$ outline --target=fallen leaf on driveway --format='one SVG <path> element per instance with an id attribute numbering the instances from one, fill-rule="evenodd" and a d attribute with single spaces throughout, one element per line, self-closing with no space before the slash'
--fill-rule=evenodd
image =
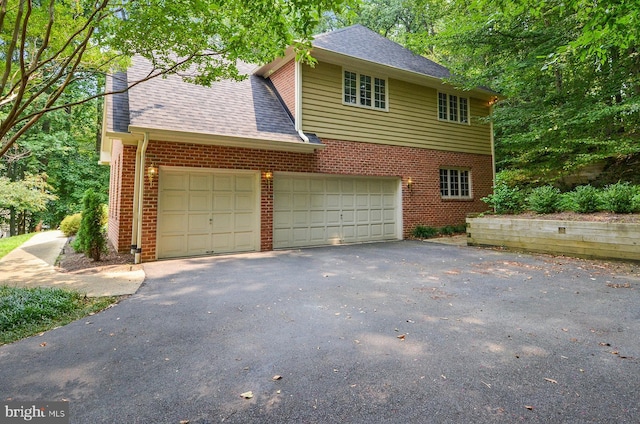
<path id="1" fill-rule="evenodd" d="M 549 382 L 554 384 L 558 384 L 559 383 L 555 380 L 550 378 L 545 378 L 543 379 Z"/>
<path id="2" fill-rule="evenodd" d="M 45 347 L 47 344 L 47 342 L 44 342 L 40 343 L 41 348 L 42 347 Z"/>
<path id="3" fill-rule="evenodd" d="M 524 407 L 529 410 L 533 410 L 534 409 L 533 406 L 525 405 Z"/>
<path id="4" fill-rule="evenodd" d="M 189 424 L 190 422 L 190 420 L 180 420 L 179 424 Z"/>
<path id="5" fill-rule="evenodd" d="M 272 381 L 273 379 L 274 381 L 282 379 L 282 376 L 280 375 L 275 375 L 272 377 Z"/>
<path id="6" fill-rule="evenodd" d="M 242 393 L 240 396 L 246 399 L 251 399 L 253 397 L 253 393 L 252 391 L 249 391 Z"/>
<path id="7" fill-rule="evenodd" d="M 405 334 L 400 334 L 402 335 L 398 335 L 397 338 L 403 341 L 405 338 Z"/>

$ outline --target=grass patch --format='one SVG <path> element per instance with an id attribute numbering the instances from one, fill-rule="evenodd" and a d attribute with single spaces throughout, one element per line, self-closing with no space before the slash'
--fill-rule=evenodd
<path id="1" fill-rule="evenodd" d="M 15 288 L 4 285 L 0 287 L 0 345 L 13 342 L 63 325 L 88 315 L 93 312 L 97 312 L 116 302 L 117 297 L 86 298 L 82 293 L 55 288 Z"/>
<path id="2" fill-rule="evenodd" d="M 0 238 L 0 259 L 6 255 L 13 250 L 28 240 L 37 233 L 31 233 L 10 237 L 4 238 Z"/>

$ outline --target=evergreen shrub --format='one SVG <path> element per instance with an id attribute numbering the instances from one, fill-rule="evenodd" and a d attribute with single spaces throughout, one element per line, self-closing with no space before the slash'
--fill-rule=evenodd
<path id="1" fill-rule="evenodd" d="M 104 218 L 104 209 L 99 197 L 91 188 L 85 192 L 83 200 L 83 209 L 81 224 L 73 244 L 74 249 L 78 252 L 81 252 L 95 261 L 99 261 L 102 254 L 108 252 L 107 240 L 103 226 Z"/>
<path id="2" fill-rule="evenodd" d="M 555 213 L 561 209 L 561 201 L 562 197 L 559 189 L 549 185 L 545 185 L 533 189 L 527 199 L 527 204 L 529 209 L 540 214 Z"/>

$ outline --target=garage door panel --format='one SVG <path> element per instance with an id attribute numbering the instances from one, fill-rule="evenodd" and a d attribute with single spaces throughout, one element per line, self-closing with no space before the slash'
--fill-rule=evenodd
<path id="1" fill-rule="evenodd" d="M 184 206 L 187 202 L 188 195 L 187 192 L 166 192 L 161 195 L 162 205 L 162 211 L 184 211 Z"/>
<path id="2" fill-rule="evenodd" d="M 240 213 L 236 212 L 233 216 L 234 220 L 234 224 L 233 229 L 234 232 L 246 232 L 252 229 L 254 224 L 253 213 L 249 212 L 250 213 Z"/>
<path id="3" fill-rule="evenodd" d="M 162 183 L 164 190 L 176 190 L 187 191 L 189 186 L 188 185 L 189 179 L 188 174 L 184 173 L 172 173 L 170 174 L 163 174 Z"/>
<path id="4" fill-rule="evenodd" d="M 189 174 L 189 191 L 211 191 L 211 177 L 207 174 L 203 174 L 200 173 L 196 174 Z"/>
<path id="5" fill-rule="evenodd" d="M 213 199 L 213 213 L 221 212 L 225 212 L 232 211 L 233 209 L 235 199 L 233 193 L 229 193 L 221 192 L 223 193 L 214 192 Z"/>
<path id="6" fill-rule="evenodd" d="M 211 222 L 210 221 L 210 214 L 208 213 L 200 214 L 189 214 L 187 219 L 188 221 L 188 227 L 187 232 L 190 234 L 194 233 L 198 234 L 200 233 L 204 233 L 208 234 L 210 229 Z"/>
<path id="7" fill-rule="evenodd" d="M 356 217 L 357 221 L 356 222 L 360 223 L 365 222 L 369 222 L 369 210 L 358 210 L 356 213 Z"/>
<path id="8" fill-rule="evenodd" d="M 327 225 L 339 226 L 341 221 L 341 213 L 340 211 L 328 210 L 326 214 L 326 219 Z"/>
<path id="9" fill-rule="evenodd" d="M 341 196 L 338 194 L 334 194 L 328 193 L 326 196 L 326 207 L 329 208 L 338 208 L 338 210 L 341 206 Z"/>
<path id="10" fill-rule="evenodd" d="M 224 233 L 230 231 L 233 227 L 233 213 L 216 213 L 212 219 L 212 229 L 213 233 Z"/>
<path id="11" fill-rule="evenodd" d="M 189 211 L 209 211 L 211 208 L 211 197 L 210 193 L 204 192 L 189 192 Z"/>
<path id="12" fill-rule="evenodd" d="M 322 227 L 314 227 L 310 228 L 310 240 L 313 242 L 323 242 L 326 238 L 325 226 Z"/>
<path id="13" fill-rule="evenodd" d="M 292 242 L 295 244 L 300 243 L 306 243 L 309 239 L 309 229 L 307 228 L 293 228 L 293 238 Z"/>
<path id="14" fill-rule="evenodd" d="M 306 193 L 294 193 L 293 196 L 293 208 L 296 209 L 303 209 L 307 210 L 310 206 L 310 201 L 309 197 L 311 197 Z"/>
<path id="15" fill-rule="evenodd" d="M 233 175 L 223 174 L 213 175 L 213 191 L 227 191 L 229 192 L 234 191 L 235 180 Z"/>
<path id="16" fill-rule="evenodd" d="M 303 226 L 308 224 L 309 222 L 309 213 L 306 211 L 294 211 L 293 214 L 293 225 L 296 226 Z"/>
<path id="17" fill-rule="evenodd" d="M 173 257 L 182 255 L 187 248 L 186 235 L 182 234 L 177 235 L 165 235 L 160 237 L 160 242 L 159 257 Z"/>
<path id="18" fill-rule="evenodd" d="M 310 212 L 309 221 L 311 225 L 322 225 L 325 223 L 326 219 L 326 214 L 324 210 L 320 210 L 322 211 L 312 211 Z"/>
<path id="19" fill-rule="evenodd" d="M 235 211 L 251 211 L 254 207 L 255 202 L 254 197 L 252 193 L 243 193 L 239 194 L 236 194 L 235 199 Z"/>
<path id="20" fill-rule="evenodd" d="M 188 246 L 187 248 L 191 254 L 197 255 L 200 254 L 205 254 L 209 249 L 209 233 L 205 234 L 201 234 L 197 235 L 193 234 L 187 237 L 187 242 Z"/>
<path id="21" fill-rule="evenodd" d="M 173 234 L 177 233 L 182 234 L 186 233 L 188 229 L 188 224 L 187 215 L 183 213 L 166 213 L 163 220 L 164 232 L 167 234 Z"/>

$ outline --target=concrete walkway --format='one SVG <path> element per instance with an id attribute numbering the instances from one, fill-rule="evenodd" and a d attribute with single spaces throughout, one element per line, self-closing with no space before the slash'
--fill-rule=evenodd
<path id="1" fill-rule="evenodd" d="M 145 274 L 141 265 L 121 265 L 104 267 L 68 273 L 62 273 L 55 267 L 55 263 L 66 243 L 67 239 L 60 231 L 40 232 L 19 247 L 0 259 L 0 285 L 5 285 L 21 287 L 55 287 L 79 291 L 90 297 L 113 296 L 132 294 L 136 292 L 144 280 Z"/>

